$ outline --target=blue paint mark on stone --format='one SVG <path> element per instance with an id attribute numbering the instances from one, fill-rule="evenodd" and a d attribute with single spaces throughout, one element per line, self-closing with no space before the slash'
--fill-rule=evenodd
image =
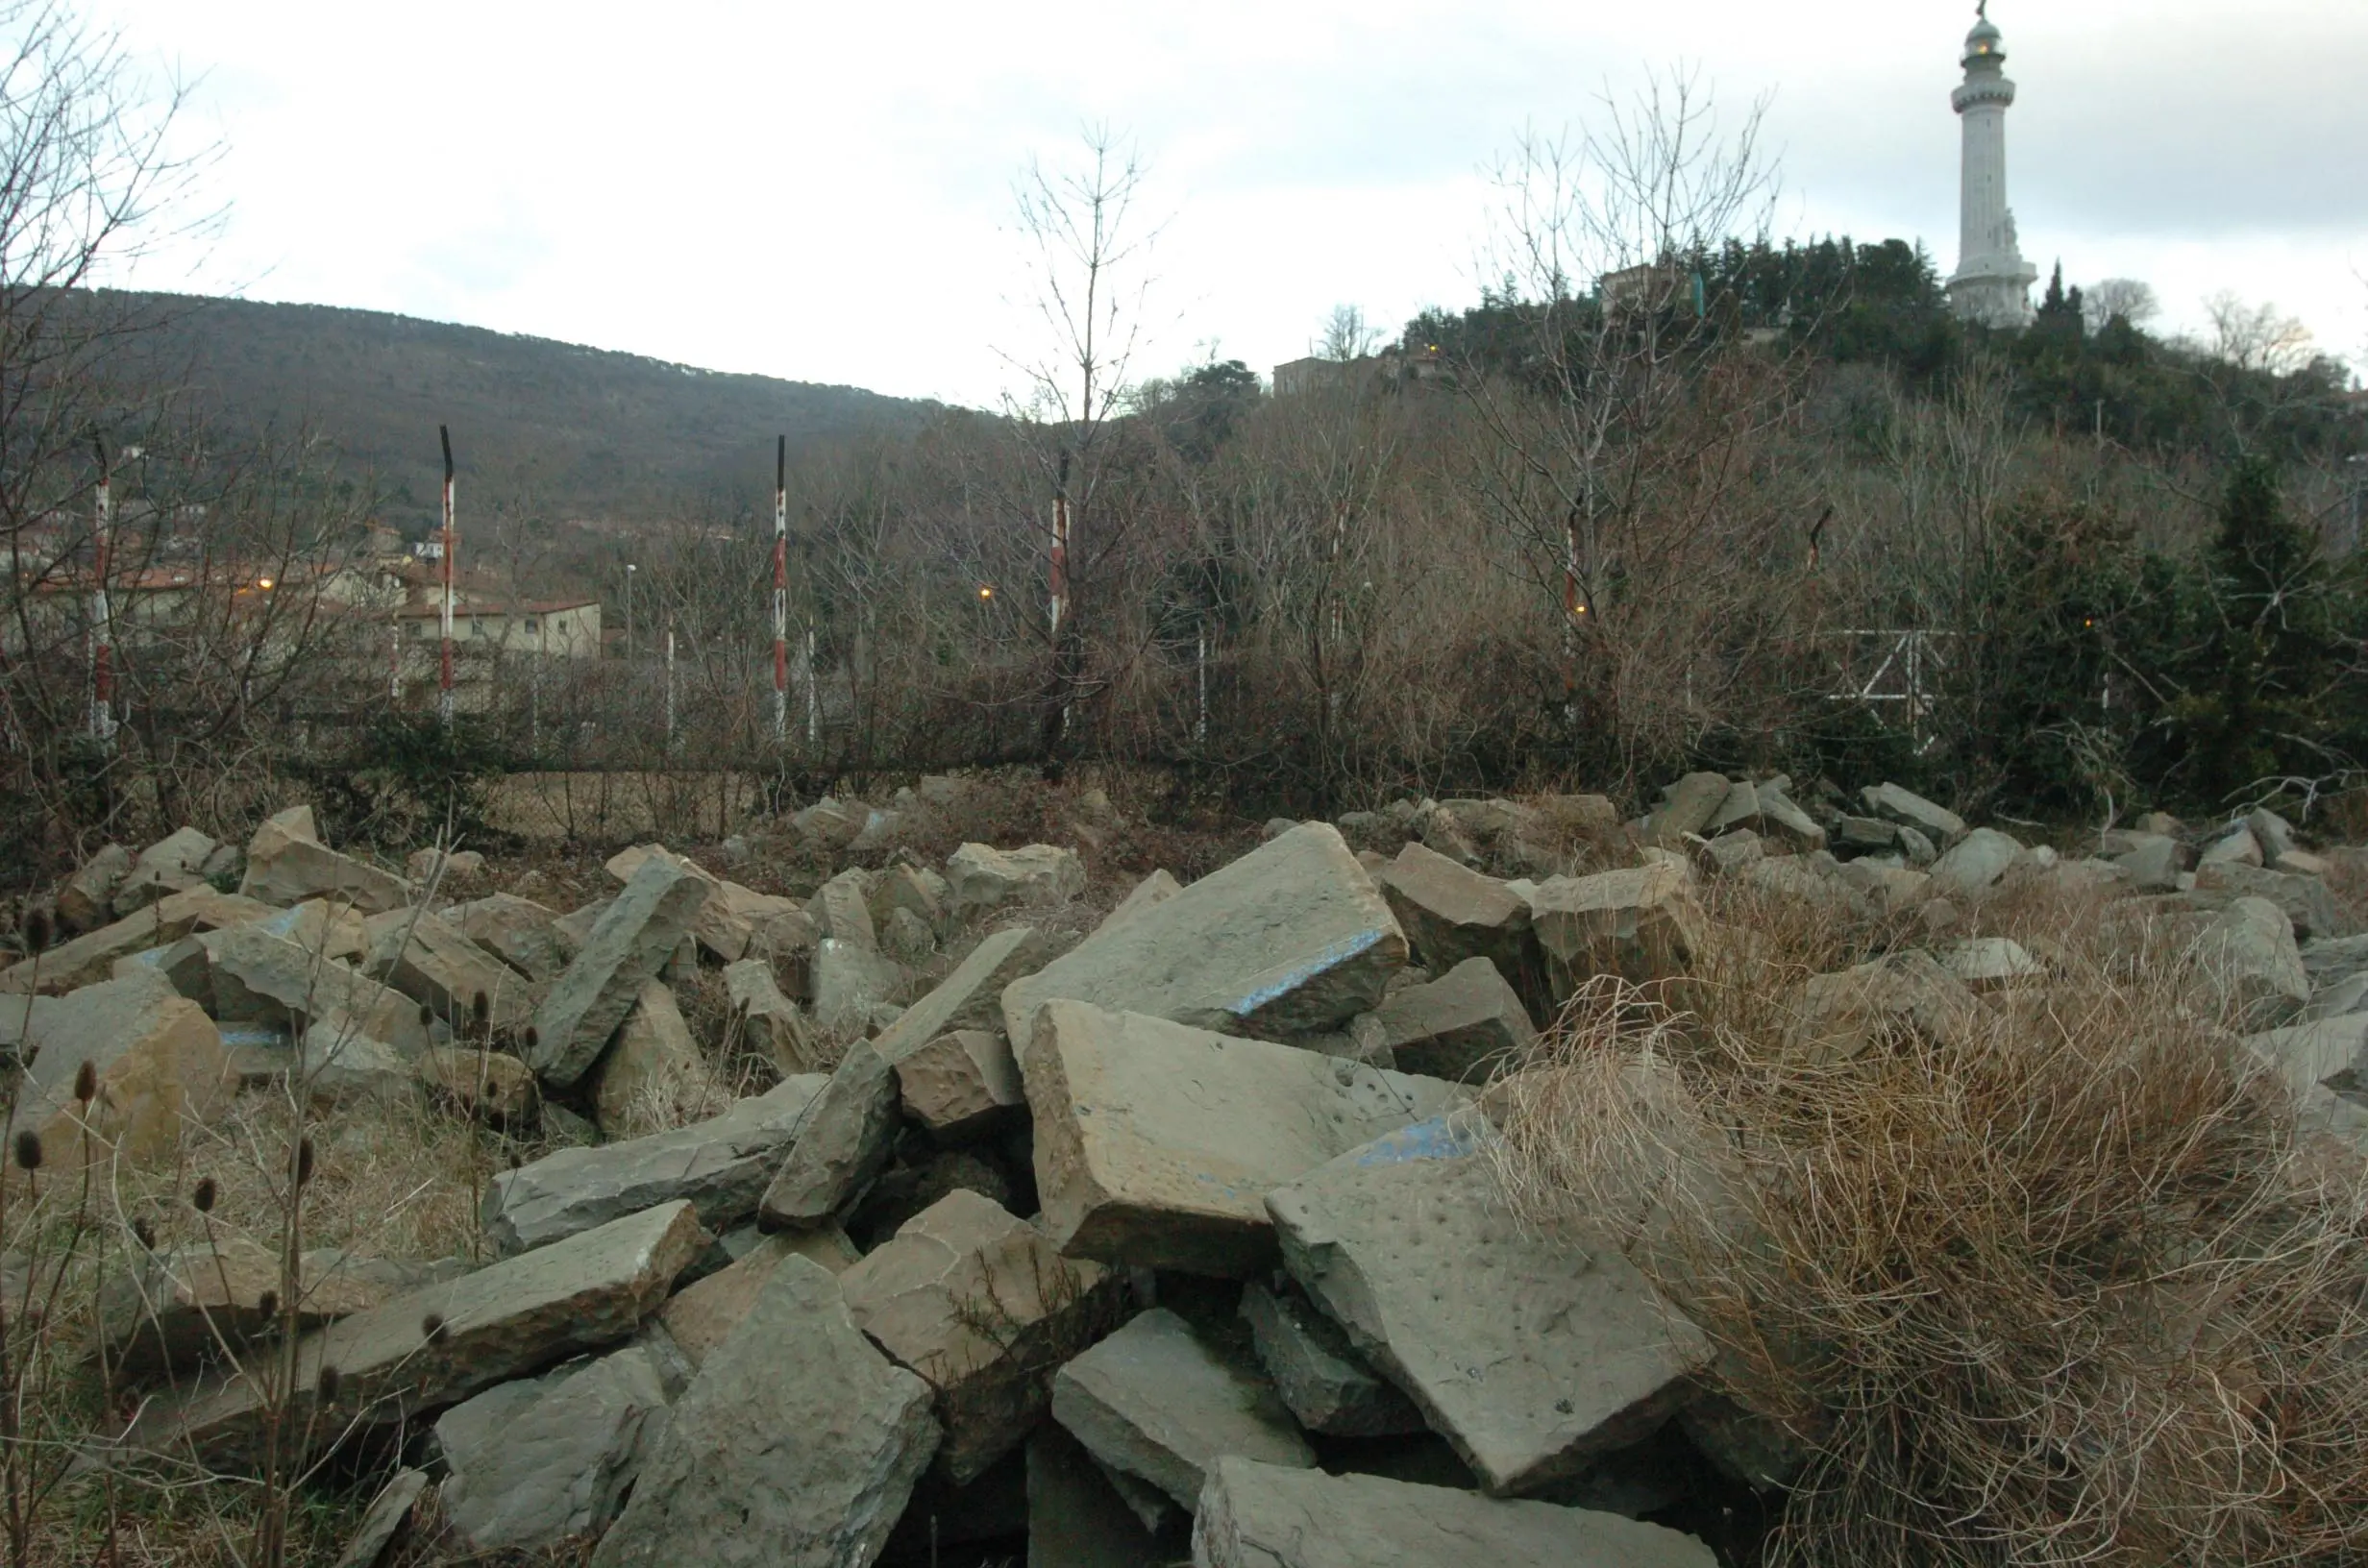
<path id="1" fill-rule="evenodd" d="M 1380 928 L 1373 928 L 1331 943 L 1304 962 L 1293 967 L 1271 982 L 1248 993 L 1230 1010 L 1238 1016 L 1246 1016 L 1299 988 L 1320 975 L 1370 948 L 1382 941 L 1385 934 Z"/>
<path id="2" fill-rule="evenodd" d="M 1421 1161 L 1443 1161 L 1466 1158 L 1483 1148 L 1492 1131 L 1483 1124 L 1472 1124 L 1465 1119 L 1434 1116 L 1370 1141 L 1350 1156 L 1358 1166 L 1380 1166 Z"/>

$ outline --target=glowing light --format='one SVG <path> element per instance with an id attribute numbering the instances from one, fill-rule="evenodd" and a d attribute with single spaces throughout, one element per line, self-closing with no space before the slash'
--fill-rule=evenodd
<path id="1" fill-rule="evenodd" d="M 257 585 L 260 590 L 270 591 L 274 586 L 275 579 L 269 576 L 259 577 Z"/>
<path id="2" fill-rule="evenodd" d="M 978 598 L 982 600 L 992 600 L 993 592 L 990 586 L 981 585 L 978 590 Z"/>

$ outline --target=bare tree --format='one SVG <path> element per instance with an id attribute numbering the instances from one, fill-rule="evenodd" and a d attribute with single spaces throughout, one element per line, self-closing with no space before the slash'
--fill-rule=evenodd
<path id="1" fill-rule="evenodd" d="M 1343 303 L 1334 306 L 1326 319 L 1317 353 L 1318 357 L 1337 362 L 1351 362 L 1370 355 L 1385 338 L 1381 330 L 1369 323 L 1359 306 Z"/>
<path id="2" fill-rule="evenodd" d="M 2084 294 L 2084 324 L 2090 332 L 2101 330 L 2116 317 L 2141 328 L 2159 315 L 2159 305 L 2152 286 L 2141 281 L 2124 278 L 2108 278 L 2090 286 Z"/>
<path id="3" fill-rule="evenodd" d="M 2288 375 L 2305 367 L 2314 355 L 2313 337 L 2308 328 L 2297 318 L 2282 314 L 2274 304 L 2248 305 L 2232 291 L 2220 291 L 2204 301 L 2208 326 L 2201 346 L 2205 353 L 2240 371 Z"/>

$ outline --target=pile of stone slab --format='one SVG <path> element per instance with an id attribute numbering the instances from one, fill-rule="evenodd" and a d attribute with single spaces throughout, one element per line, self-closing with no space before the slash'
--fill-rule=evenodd
<path id="1" fill-rule="evenodd" d="M 244 1084 L 306 1083 L 319 1100 L 397 1091 L 511 1126 L 581 1117 L 581 1139 L 490 1177 L 480 1215 L 489 1262 L 407 1263 L 308 1251 L 293 1393 L 234 1353 L 273 1333 L 281 1257 L 246 1241 L 148 1255 L 104 1314 L 115 1364 L 142 1394 L 127 1442 L 232 1471 L 259 1465 L 275 1426 L 308 1447 L 401 1459 L 345 1560 L 376 1562 L 416 1517 L 473 1553 L 594 1546 L 594 1563 L 930 1561 L 968 1543 L 1024 1548 L 1034 1564 L 1434 1562 L 1452 1544 L 1495 1563 L 1711 1564 L 1707 1546 L 1645 1517 L 1687 1506 L 1699 1466 L 1641 1462 L 1681 1437 L 1709 1347 L 1627 1261 L 1516 1225 L 1495 1195 L 1481 1086 L 1531 1044 L 1538 1014 L 1593 972 L 1681 963 L 1698 934 L 1688 887 L 1665 867 L 1508 885 L 1417 840 L 1369 869 L 1332 824 L 1301 823 L 1191 885 L 1155 873 L 1080 941 L 1056 942 L 1032 917 L 1078 897 L 1084 867 L 1072 849 L 966 845 L 942 866 L 843 871 L 799 901 L 751 893 L 654 845 L 613 859 L 614 896 L 566 916 L 428 861 L 443 894 L 322 845 L 303 811 L 272 819 L 247 847 L 241 894 L 181 887 L 12 971 L 32 1063 L 24 1113 L 62 1137 L 74 1067 L 98 1060 L 114 1117 L 91 1133 L 160 1161 Z M 720 967 L 739 1044 L 774 1057 L 777 1085 L 732 1099 L 672 993 L 694 964 Z"/>
<path id="2" fill-rule="evenodd" d="M 1085 891 L 1073 848 L 965 845 L 942 864 L 841 870 L 801 899 L 756 893 L 653 844 L 611 859 L 613 895 L 562 916 L 433 859 L 419 868 L 462 903 L 321 845 L 306 812 L 272 819 L 246 848 L 238 894 L 201 882 L 111 903 L 143 861 L 161 887 L 201 846 L 133 858 L 87 882 L 88 929 L 7 973 L 30 1006 L 0 1037 L 32 1059 L 21 1113 L 52 1139 L 110 1139 L 160 1160 L 243 1083 L 296 1081 L 320 1097 L 406 1092 L 510 1127 L 561 1117 L 582 1137 L 489 1178 L 480 1217 L 489 1262 L 474 1267 L 307 1254 L 294 1420 L 222 1350 L 270 1334 L 277 1256 L 154 1254 L 105 1317 L 116 1361 L 147 1390 L 129 1441 L 228 1470 L 256 1464 L 271 1431 L 403 1460 L 345 1560 L 374 1563 L 415 1514 L 471 1552 L 590 1547 L 594 1564 L 930 1562 L 973 1545 L 1048 1568 L 1192 1561 L 1220 1568 L 1445 1562 L 1710 1565 L 1712 1550 L 1666 1521 L 1711 1517 L 1783 1481 L 1800 1447 L 1709 1390 L 1712 1346 L 1622 1252 L 1515 1221 L 1497 1188 L 1488 1084 L 1527 1057 L 1541 1022 L 1602 975 L 1644 983 L 1686 974 L 1721 937 L 1701 896 L 1709 878 L 1741 877 L 1862 917 L 1912 920 L 1882 958 L 1800 987 L 1797 1048 L 1839 1059 L 1901 1028 L 1944 1038 L 2046 969 L 2013 941 L 1953 934 L 1961 915 L 2024 877 L 2065 876 L 2131 902 L 2170 899 L 2258 1030 L 2254 1042 L 2327 1126 L 2368 1140 L 2351 1097 L 2368 1032 L 2368 939 L 2334 935 L 2332 914 L 2257 877 L 2319 878 L 2275 818 L 2216 837 L 2191 873 L 2180 833 L 2109 835 L 2096 858 L 2063 861 L 1886 784 L 1840 810 L 1796 805 L 1788 781 L 1690 774 L 1634 824 L 1595 797 L 1423 804 L 1341 823 L 1277 823 L 1259 847 L 1189 885 L 1154 872 L 1082 939 L 1056 940 L 1047 919 Z M 703 964 L 730 998 L 729 1042 L 694 1039 L 675 992 Z M 719 1045 L 770 1059 L 777 1083 L 734 1099 L 718 1068 Z M 825 801 L 798 830 L 846 848 L 882 824 Z M 111 1092 L 89 1124 L 62 1099 L 83 1059 L 96 1062 Z"/>

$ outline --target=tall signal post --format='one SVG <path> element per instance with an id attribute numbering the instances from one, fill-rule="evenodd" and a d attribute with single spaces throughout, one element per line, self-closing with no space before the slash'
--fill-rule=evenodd
<path id="1" fill-rule="evenodd" d="M 455 718 L 454 671 L 454 645 L 456 600 L 455 578 L 456 551 L 455 513 L 455 467 L 447 426 L 438 426 L 444 465 L 440 563 L 441 594 L 438 717 L 441 724 L 449 732 Z"/>
<path id="2" fill-rule="evenodd" d="M 786 437 L 784 433 L 777 439 L 777 481 L 775 495 L 775 528 L 773 610 L 775 703 L 774 708 L 774 731 L 777 745 L 786 744 L 788 712 L 787 598 L 786 552 L 787 539 L 786 471 Z"/>

